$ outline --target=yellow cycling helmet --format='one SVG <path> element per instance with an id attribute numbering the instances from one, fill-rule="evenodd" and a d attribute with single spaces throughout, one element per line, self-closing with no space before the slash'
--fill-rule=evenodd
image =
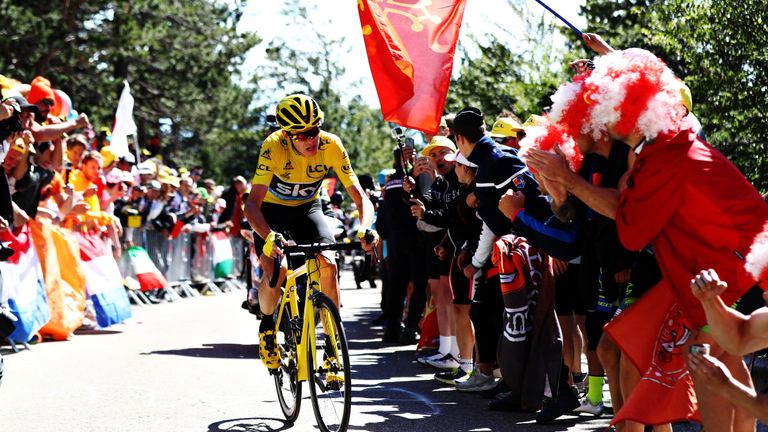
<path id="1" fill-rule="evenodd" d="M 276 120 L 282 130 L 290 132 L 298 132 L 307 130 L 322 125 L 324 117 L 323 113 L 316 101 L 311 97 L 301 94 L 295 94 L 284 97 L 278 104 L 276 111 Z"/>

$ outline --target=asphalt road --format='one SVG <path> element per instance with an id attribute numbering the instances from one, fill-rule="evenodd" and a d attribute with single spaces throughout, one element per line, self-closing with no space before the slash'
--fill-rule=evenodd
<path id="1" fill-rule="evenodd" d="M 258 359 L 256 319 L 238 307 L 245 295 L 242 291 L 219 296 L 191 299 L 144 308 L 134 308 L 134 317 L 128 322 L 105 330 L 79 333 L 71 341 L 43 343 L 14 355 L 4 348 L 2 352 L 6 361 L 6 377 L 0 392 L 0 431 L 72 431 L 212 432 L 231 431 L 317 431 L 307 389 L 298 421 L 292 425 L 282 420 L 272 379 Z M 565 417 L 554 425 L 538 426 L 532 414 L 488 412 L 485 400 L 471 394 L 462 394 L 432 379 L 433 371 L 414 362 L 414 347 L 388 346 L 381 343 L 382 328 L 370 324 L 378 314 L 379 291 L 375 289 L 352 290 L 353 284 L 345 278 L 342 285 L 343 317 L 348 334 L 353 370 L 353 408 L 350 427 L 351 431 L 574 431 L 603 430 L 609 422 L 607 418 Z M 676 431 L 694 429 L 675 427 Z"/>

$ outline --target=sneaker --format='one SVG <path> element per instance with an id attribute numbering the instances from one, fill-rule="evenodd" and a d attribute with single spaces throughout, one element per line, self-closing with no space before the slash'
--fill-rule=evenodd
<path id="1" fill-rule="evenodd" d="M 574 412 L 591 414 L 596 417 L 600 417 L 603 413 L 605 408 L 602 401 L 596 404 L 594 404 L 590 401 L 588 397 L 584 397 L 582 401 L 580 406 L 574 410 Z"/>
<path id="2" fill-rule="evenodd" d="M 276 344 L 276 335 L 274 330 L 266 330 L 259 333 L 259 351 L 260 357 L 264 365 L 269 369 L 273 370 L 278 368 L 280 364 L 280 359 Z"/>
<path id="3" fill-rule="evenodd" d="M 516 411 L 520 410 L 521 406 L 520 402 L 519 397 L 513 397 L 513 392 L 509 391 L 498 393 L 488 404 L 488 409 L 492 411 Z"/>
<path id="4" fill-rule="evenodd" d="M 459 367 L 457 367 L 449 371 L 436 372 L 435 379 L 441 382 L 452 385 L 456 385 L 456 381 L 469 374 Z"/>
<path id="5" fill-rule="evenodd" d="M 479 396 L 483 399 L 493 399 L 501 393 L 506 392 L 510 390 L 506 385 L 505 381 L 503 379 L 499 379 L 494 387 L 490 389 L 481 391 Z"/>
<path id="6" fill-rule="evenodd" d="M 542 409 L 536 414 L 536 422 L 539 424 L 546 424 L 551 422 L 563 415 L 571 413 L 581 405 L 574 389 L 568 387 L 564 388 L 561 388 L 557 398 L 545 398 Z"/>
<path id="7" fill-rule="evenodd" d="M 467 392 L 478 392 L 491 389 L 496 386 L 496 379 L 491 375 L 486 375 L 478 371 L 474 371 L 469 378 L 462 382 L 457 382 L 456 387 L 458 391 Z"/>
<path id="8" fill-rule="evenodd" d="M 427 364 L 438 369 L 447 370 L 452 370 L 459 367 L 459 363 L 455 360 L 451 354 L 446 354 L 438 359 L 432 360 L 427 361 Z"/>
<path id="9" fill-rule="evenodd" d="M 586 374 L 582 373 L 577 374 L 573 374 L 573 379 L 574 385 L 580 395 L 586 394 L 587 388 L 587 383 Z"/>
<path id="10" fill-rule="evenodd" d="M 413 345 L 417 343 L 419 338 L 418 332 L 413 328 L 409 326 L 405 326 L 400 336 L 398 343 L 400 345 Z"/>
<path id="11" fill-rule="evenodd" d="M 429 365 L 429 361 L 434 361 L 442 359 L 442 358 L 446 355 L 439 352 L 437 352 L 430 355 L 425 355 L 417 357 L 417 362 L 423 365 L 427 366 Z"/>

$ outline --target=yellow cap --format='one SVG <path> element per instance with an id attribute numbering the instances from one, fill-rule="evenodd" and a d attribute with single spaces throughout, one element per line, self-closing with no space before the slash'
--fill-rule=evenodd
<path id="1" fill-rule="evenodd" d="M 429 153 L 434 149 L 438 147 L 444 147 L 449 149 L 453 152 L 458 151 L 455 145 L 449 138 L 442 136 L 434 136 L 431 140 L 429 144 L 421 151 L 421 156 L 429 156 Z"/>
<path id="2" fill-rule="evenodd" d="M 679 90 L 680 92 L 682 104 L 686 107 L 689 112 L 692 112 L 692 95 L 689 87 L 681 80 L 680 83 L 681 85 Z"/>
<path id="3" fill-rule="evenodd" d="M 529 116 L 527 120 L 522 124 L 523 128 L 525 128 L 535 126 L 546 125 L 548 122 L 547 118 L 543 116 L 534 114 Z"/>
<path id="4" fill-rule="evenodd" d="M 518 122 L 513 119 L 509 118 L 502 118 L 497 119 L 493 126 L 490 136 L 493 137 L 517 137 L 517 131 L 523 130 L 522 126 Z"/>
<path id="5" fill-rule="evenodd" d="M 99 151 L 103 159 L 103 167 L 107 167 L 118 159 L 117 155 L 111 147 L 112 146 L 105 146 Z"/>

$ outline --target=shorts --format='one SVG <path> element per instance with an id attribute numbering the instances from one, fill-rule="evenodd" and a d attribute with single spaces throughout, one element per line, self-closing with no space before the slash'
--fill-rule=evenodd
<path id="1" fill-rule="evenodd" d="M 587 313 L 579 286 L 580 281 L 579 276 L 580 265 L 569 263 L 566 272 L 556 277 L 555 286 L 555 308 L 557 316 L 584 315 Z"/>
<path id="2" fill-rule="evenodd" d="M 609 311 L 587 311 L 585 323 L 588 351 L 594 351 L 596 350 L 603 333 L 604 326 L 613 318 L 614 312 L 613 310 Z"/>
<path id="3" fill-rule="evenodd" d="M 445 231 L 443 230 L 436 232 L 424 233 L 426 244 L 428 245 L 426 261 L 428 279 L 440 279 L 441 276 L 449 276 L 451 268 L 451 259 L 449 258 L 441 261 L 434 252 L 434 248 L 441 242 L 444 237 Z"/>
<path id="4" fill-rule="evenodd" d="M 334 237 L 325 219 L 320 201 L 316 200 L 312 202 L 293 207 L 270 203 L 262 203 L 261 210 L 265 220 L 272 230 L 277 232 L 299 244 L 320 242 L 325 243 L 335 243 Z M 258 235 L 254 235 L 254 242 L 257 254 L 261 256 L 265 241 Z"/>
<path id="5" fill-rule="evenodd" d="M 450 286 L 453 294 L 453 304 L 460 305 L 467 305 L 471 304 L 474 293 L 474 283 L 471 283 L 465 276 L 462 269 L 458 265 L 458 261 L 455 257 L 450 260 L 450 274 L 449 278 L 450 282 Z"/>

